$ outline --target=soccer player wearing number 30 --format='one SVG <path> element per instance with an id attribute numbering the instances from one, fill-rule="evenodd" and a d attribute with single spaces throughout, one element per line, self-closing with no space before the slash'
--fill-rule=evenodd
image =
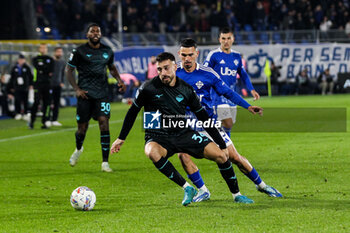
<path id="1" fill-rule="evenodd" d="M 101 31 L 98 25 L 93 23 L 88 26 L 87 33 L 88 43 L 80 46 L 71 53 L 67 67 L 67 79 L 75 90 L 77 98 L 77 113 L 76 117 L 78 128 L 75 134 L 76 142 L 76 149 L 70 158 L 70 165 L 75 166 L 83 150 L 82 147 L 91 117 L 99 122 L 100 134 L 100 139 L 102 150 L 102 155 L 103 161 L 100 169 L 105 172 L 113 172 L 108 163 L 110 140 L 109 124 L 110 110 L 110 104 L 108 100 L 108 86 L 106 70 L 106 65 L 109 69 L 111 74 L 117 81 L 121 91 L 125 91 L 125 86 L 114 64 L 114 54 L 110 47 L 100 43 Z M 76 68 L 78 72 L 78 85 L 76 82 L 73 73 Z"/>

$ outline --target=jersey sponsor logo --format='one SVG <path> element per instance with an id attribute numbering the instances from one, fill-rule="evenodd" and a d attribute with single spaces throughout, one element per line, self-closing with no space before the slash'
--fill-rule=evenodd
<path id="1" fill-rule="evenodd" d="M 176 95 L 176 100 L 179 102 L 181 102 L 184 98 L 181 94 L 177 96 Z"/>
<path id="2" fill-rule="evenodd" d="M 102 55 L 104 59 L 108 59 L 108 57 L 109 57 L 107 53 L 103 53 L 103 55 Z"/>
<path id="3" fill-rule="evenodd" d="M 221 75 L 230 76 L 235 76 L 237 72 L 237 70 L 232 69 L 232 70 L 227 67 L 226 66 L 224 70 L 222 66 L 220 69 L 220 71 Z"/>
<path id="4" fill-rule="evenodd" d="M 161 127 L 161 114 L 158 109 L 156 112 L 144 112 L 144 115 L 143 120 L 144 120 L 143 124 L 143 128 L 146 129 L 160 129 Z"/>
<path id="5" fill-rule="evenodd" d="M 235 66 L 236 65 L 237 66 L 239 62 L 236 58 L 234 61 Z"/>
<path id="6" fill-rule="evenodd" d="M 46 62 L 49 63 L 52 61 L 49 59 L 47 59 Z"/>
<path id="7" fill-rule="evenodd" d="M 225 61 L 222 59 L 220 62 L 220 64 L 225 64 Z"/>
<path id="8" fill-rule="evenodd" d="M 198 89 L 202 89 L 200 88 L 204 86 L 202 85 L 204 85 L 202 81 L 200 81 L 196 82 L 195 86 L 196 85 Z"/>
<path id="9" fill-rule="evenodd" d="M 155 97 L 159 99 L 162 95 L 163 97 L 163 94 L 158 94 L 160 95 L 155 95 Z"/>
<path id="10" fill-rule="evenodd" d="M 86 54 L 86 55 L 89 59 L 92 55 L 93 54 Z"/>

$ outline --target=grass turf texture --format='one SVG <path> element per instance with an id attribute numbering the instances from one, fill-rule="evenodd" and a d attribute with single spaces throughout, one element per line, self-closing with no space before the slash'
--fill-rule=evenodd
<path id="1" fill-rule="evenodd" d="M 73 168 L 69 166 L 68 160 L 75 147 L 74 132 L 76 127 L 74 107 L 61 109 L 60 120 L 64 126 L 41 131 L 38 119 L 34 130 L 29 131 L 23 121 L 7 120 L 0 121 L 0 223 L 0 232 L 350 232 L 350 183 L 349 179 L 350 163 L 350 136 L 349 131 L 350 121 L 350 95 L 335 95 L 333 96 L 302 96 L 263 98 L 256 103 L 265 108 L 291 107 L 347 107 L 347 132 L 329 133 L 316 132 L 312 133 L 233 133 L 232 138 L 239 152 L 247 157 L 256 168 L 265 182 L 275 187 L 284 195 L 284 199 L 274 199 L 256 191 L 254 184 L 235 168 L 242 194 L 246 195 L 254 200 L 256 204 L 248 205 L 234 203 L 232 197 L 215 164 L 206 160 L 194 160 L 200 169 L 203 177 L 212 194 L 211 200 L 203 203 L 193 203 L 187 207 L 181 206 L 183 191 L 159 172 L 143 153 L 144 142 L 141 127 L 141 117 L 137 120 L 120 153 L 110 157 L 110 164 L 115 173 L 109 174 L 100 172 L 101 158 L 100 138 L 97 124 L 92 120 L 84 145 L 84 151 L 77 166 Z M 96 192 L 97 200 L 94 210 L 89 212 L 76 211 L 70 206 L 69 198 L 71 193 L 77 186 L 88 186 Z M 121 104 L 112 104 L 111 143 L 119 132 L 128 106 Z M 170 159 L 181 174 L 185 175 L 176 156 Z"/>

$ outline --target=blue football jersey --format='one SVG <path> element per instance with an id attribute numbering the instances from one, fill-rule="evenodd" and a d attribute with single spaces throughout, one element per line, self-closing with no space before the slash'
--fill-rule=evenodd
<path id="1" fill-rule="evenodd" d="M 213 109 L 213 99 L 212 101 L 211 91 L 214 90 L 220 95 L 224 95 L 227 98 L 239 105 L 247 109 L 250 105 L 235 92 L 232 90 L 221 80 L 219 75 L 212 69 L 210 67 L 206 67 L 197 63 L 196 68 L 193 72 L 189 73 L 183 68 L 181 63 L 178 63 L 178 68 L 175 75 L 182 79 L 189 84 L 195 89 L 196 93 L 199 97 L 200 101 L 202 105 L 207 111 L 210 117 L 214 118 L 215 117 Z"/>
<path id="2" fill-rule="evenodd" d="M 222 51 L 220 47 L 219 49 L 212 50 L 208 55 L 203 65 L 211 68 L 218 73 L 223 81 L 233 90 L 235 90 L 237 79 L 237 72 L 248 89 L 250 91 L 254 89 L 251 83 L 248 75 L 242 63 L 242 59 L 240 53 L 233 50 L 228 54 Z M 228 104 L 232 106 L 236 106 L 233 102 L 222 96 L 218 95 L 214 92 L 212 92 L 214 102 L 214 105 L 224 104 Z"/>

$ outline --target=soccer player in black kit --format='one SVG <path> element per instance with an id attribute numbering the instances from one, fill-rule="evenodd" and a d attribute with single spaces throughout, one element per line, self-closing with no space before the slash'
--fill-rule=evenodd
<path id="1" fill-rule="evenodd" d="M 99 122 L 100 134 L 100 139 L 102 150 L 102 155 L 103 161 L 100 169 L 105 172 L 112 172 L 108 162 L 109 157 L 110 135 L 109 128 L 110 106 L 108 95 L 108 84 L 107 80 L 106 67 L 108 67 L 112 75 L 117 81 L 121 91 L 125 91 L 125 86 L 114 64 L 114 54 L 110 47 L 100 43 L 101 31 L 100 26 L 94 23 L 88 26 L 87 33 L 88 43 L 80 46 L 73 51 L 70 56 L 67 67 L 67 79 L 75 90 L 77 98 L 77 113 L 76 117 L 78 128 L 75 134 L 76 142 L 76 148 L 69 160 L 71 166 L 75 166 L 83 150 L 83 143 L 88 127 L 89 121 L 91 117 Z M 78 70 L 78 85 L 73 75 L 74 69 Z"/>
<path id="2" fill-rule="evenodd" d="M 43 112 L 42 120 L 42 124 L 41 128 L 46 129 L 47 127 L 45 123 L 48 119 L 49 111 L 49 105 L 51 98 L 50 94 L 51 90 L 50 84 L 53 73 L 54 67 L 54 59 L 47 55 L 47 44 L 39 44 L 39 55 L 32 59 L 32 64 L 34 68 L 34 75 L 33 79 L 34 89 L 34 103 L 31 110 L 31 118 L 28 124 L 29 129 L 33 129 L 37 111 L 41 100 L 42 100 L 42 114 Z"/>
<path id="3" fill-rule="evenodd" d="M 210 127 L 206 128 L 207 132 L 220 147 L 220 148 L 207 137 L 200 133 L 189 128 L 168 128 L 162 127 L 158 129 L 145 129 L 145 153 L 152 161 L 158 170 L 174 182 L 184 189 L 184 198 L 182 204 L 186 206 L 191 203 L 197 192 L 178 172 L 168 159 L 172 155 L 179 152 L 185 152 L 196 158 L 205 158 L 216 162 L 223 177 L 232 193 L 237 193 L 238 186 L 234 171 L 231 163 L 228 159 L 228 152 L 224 141 L 215 127 Z M 119 136 L 111 146 L 111 153 L 115 153 L 119 151 L 132 127 L 139 112 L 143 106 L 145 112 L 157 112 L 152 116 L 157 118 L 157 114 L 164 116 L 185 116 L 187 106 L 196 115 L 198 120 L 204 122 L 209 119 L 207 112 L 201 105 L 198 97 L 193 88 L 188 84 L 176 76 L 177 65 L 175 63 L 175 57 L 170 53 L 165 52 L 158 55 L 156 59 L 157 63 L 157 70 L 159 75 L 148 82 L 145 82 L 140 88 L 133 103 L 125 117 L 122 129 Z M 174 120 L 182 121 L 185 120 L 180 117 Z"/>

